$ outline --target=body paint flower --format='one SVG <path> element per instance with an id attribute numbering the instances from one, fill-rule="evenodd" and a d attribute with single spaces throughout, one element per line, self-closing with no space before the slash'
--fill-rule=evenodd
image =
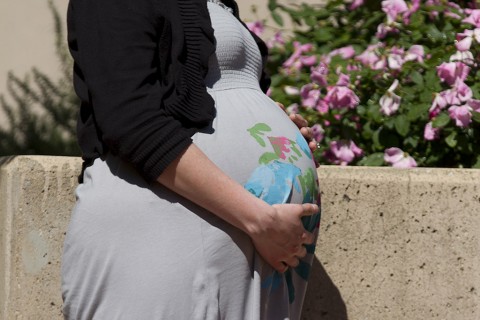
<path id="1" fill-rule="evenodd" d="M 401 149 L 395 147 L 387 149 L 386 149 L 384 153 L 384 161 L 396 168 L 412 168 L 417 166 L 417 164 L 413 157 L 409 156 L 408 153 L 403 152 Z"/>
<path id="2" fill-rule="evenodd" d="M 395 90 L 399 83 L 397 79 L 395 79 L 395 80 L 387 91 L 385 95 L 381 97 L 379 102 L 381 107 L 380 110 L 385 115 L 389 116 L 395 113 L 398 109 L 400 105 L 401 99 L 401 97 L 397 95 L 393 92 Z"/>

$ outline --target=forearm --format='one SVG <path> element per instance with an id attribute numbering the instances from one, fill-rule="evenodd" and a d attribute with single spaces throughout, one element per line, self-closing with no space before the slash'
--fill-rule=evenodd
<path id="1" fill-rule="evenodd" d="M 219 217 L 250 235 L 258 231 L 259 219 L 271 219 L 273 209 L 270 205 L 251 194 L 238 183 L 229 177 L 223 172 L 197 147 L 192 143 L 177 159 L 170 164 L 156 181 L 200 206 L 210 211 Z"/>

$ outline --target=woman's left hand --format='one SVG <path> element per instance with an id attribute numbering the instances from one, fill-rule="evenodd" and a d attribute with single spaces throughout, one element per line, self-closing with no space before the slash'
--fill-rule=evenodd
<path id="1" fill-rule="evenodd" d="M 308 121 L 305 119 L 299 114 L 293 113 L 289 113 L 289 117 L 299 129 L 301 133 L 307 142 L 309 147 L 312 152 L 316 150 L 317 148 L 317 143 L 313 138 L 313 132 L 312 128 L 308 126 Z M 286 111 L 286 110 L 283 104 L 279 102 L 276 102 L 279 107 Z"/>

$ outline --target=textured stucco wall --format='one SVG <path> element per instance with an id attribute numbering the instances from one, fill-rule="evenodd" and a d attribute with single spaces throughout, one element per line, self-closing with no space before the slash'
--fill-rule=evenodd
<path id="1" fill-rule="evenodd" d="M 304 319 L 340 320 L 435 319 L 480 320 L 480 170 L 423 169 L 399 170 L 388 168 L 343 167 L 323 167 L 318 170 L 321 184 L 323 214 L 317 252 L 304 309 Z M 59 276 L 62 243 L 74 197 L 73 193 L 81 163 L 76 157 L 27 157 L 0 158 L 0 319 L 15 319 L 50 320 L 61 319 L 61 304 Z"/>

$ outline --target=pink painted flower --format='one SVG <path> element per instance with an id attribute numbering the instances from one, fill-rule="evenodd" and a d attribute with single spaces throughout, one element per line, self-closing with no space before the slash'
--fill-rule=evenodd
<path id="1" fill-rule="evenodd" d="M 424 139 L 428 141 L 432 141 L 438 139 L 440 131 L 440 128 L 435 128 L 432 126 L 432 122 L 428 122 L 425 127 L 424 132 Z"/>
<path id="2" fill-rule="evenodd" d="M 408 7 L 405 1 L 403 0 L 383 0 L 382 3 L 382 10 L 387 14 L 388 20 L 389 21 L 395 21 L 398 15 L 407 11 L 408 11 Z"/>
<path id="3" fill-rule="evenodd" d="M 356 9 L 364 4 L 364 0 L 353 0 L 350 5 L 348 9 L 350 10 L 354 10 Z"/>
<path id="4" fill-rule="evenodd" d="M 249 30 L 259 37 L 263 34 L 265 29 L 264 25 L 262 21 L 256 21 L 254 22 L 247 22 L 246 24 Z"/>
<path id="5" fill-rule="evenodd" d="M 456 80 L 459 79 L 463 81 L 467 78 L 470 68 L 462 62 L 451 62 L 447 63 L 443 62 L 440 66 L 437 67 L 437 74 L 441 80 L 449 85 L 455 84 Z"/>
<path id="6" fill-rule="evenodd" d="M 331 141 L 329 150 L 325 154 L 326 159 L 334 164 L 346 165 L 353 161 L 357 157 L 361 156 L 363 154 L 363 150 L 358 147 L 354 142 L 350 140 L 351 141 Z"/>
<path id="7" fill-rule="evenodd" d="M 325 132 L 323 128 L 320 124 L 316 124 L 311 127 L 313 135 L 313 139 L 317 142 L 321 142 L 323 140 L 324 136 L 324 132 Z"/>
<path id="8" fill-rule="evenodd" d="M 320 62 L 320 63 L 317 67 L 311 68 L 311 70 L 310 77 L 313 82 L 323 87 L 328 85 L 327 81 L 328 69 L 328 67 L 326 63 Z"/>
<path id="9" fill-rule="evenodd" d="M 471 107 L 467 105 L 458 106 L 454 105 L 456 106 L 452 106 L 448 109 L 450 118 L 454 120 L 457 127 L 468 127 L 472 120 L 471 119 L 472 116 L 471 111 Z"/>
<path id="10" fill-rule="evenodd" d="M 424 49 L 422 45 L 412 45 L 408 50 L 405 55 L 404 58 L 405 61 L 417 61 L 421 63 L 423 63 L 424 55 L 425 57 Z"/>
<path id="11" fill-rule="evenodd" d="M 417 164 L 413 157 L 409 156 L 408 153 L 403 152 L 401 149 L 394 147 L 385 150 L 384 155 L 384 161 L 396 168 L 412 168 L 417 166 Z"/>
<path id="12" fill-rule="evenodd" d="M 360 100 L 356 94 L 348 87 L 349 83 L 349 77 L 343 74 L 341 74 L 337 83 L 335 87 L 330 87 L 325 98 L 326 101 L 331 109 L 337 109 L 348 108 L 353 109 L 359 104 Z"/>
<path id="13" fill-rule="evenodd" d="M 476 28 L 480 28 L 480 10 L 476 9 L 478 10 L 471 10 L 470 15 L 462 21 L 462 22 L 470 24 L 476 27 Z"/>
<path id="14" fill-rule="evenodd" d="M 390 87 L 387 91 L 386 94 L 381 97 L 379 102 L 381 107 L 380 110 L 385 115 L 389 116 L 395 113 L 398 109 L 400 105 L 401 101 L 401 97 L 395 94 L 394 91 L 398 85 L 399 81 L 396 78 Z"/>

